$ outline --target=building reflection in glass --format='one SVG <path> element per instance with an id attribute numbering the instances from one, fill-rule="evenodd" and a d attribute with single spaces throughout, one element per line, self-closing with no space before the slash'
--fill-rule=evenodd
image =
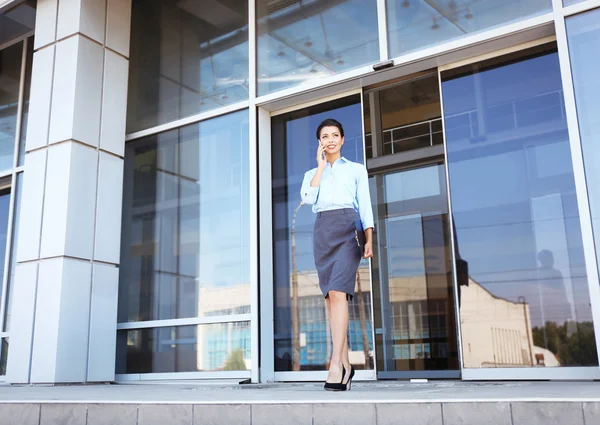
<path id="1" fill-rule="evenodd" d="M 577 204 L 557 52 L 552 45 L 442 73 L 442 82 L 451 197 L 456 236 L 461 258 L 468 263 L 468 279 L 460 287 L 460 318 L 464 366 L 468 368 L 547 366 L 586 366 L 598 364 Z"/>
<path id="2" fill-rule="evenodd" d="M 248 0 L 212 0 L 208 2 L 188 0 L 132 0 L 132 27 L 128 100 L 127 133 L 135 132 L 246 100 L 249 96 Z"/>
<path id="3" fill-rule="evenodd" d="M 258 94 L 263 95 L 308 81 L 329 76 L 378 61 L 379 55 L 377 12 L 376 1 L 352 0 L 318 0 L 314 1 L 284 0 L 256 0 L 257 28 L 257 52 Z M 347 36 L 350 29 L 352 36 Z"/>
<path id="4" fill-rule="evenodd" d="M 552 11 L 552 0 L 506 0 L 502 1 L 492 0 L 386 0 L 389 48 L 392 57 L 397 56 L 479 32 L 544 13 Z"/>
<path id="5" fill-rule="evenodd" d="M 250 281 L 250 255 L 249 180 L 248 111 L 244 110 L 155 135 L 128 143 L 125 156 L 124 203 L 119 295 L 119 323 L 157 321 L 158 327 L 118 331 L 117 373 L 142 373 L 229 370 L 247 370 L 251 360 L 249 319 L 251 294 Z M 167 320 L 202 318 L 222 323 L 176 326 Z"/>

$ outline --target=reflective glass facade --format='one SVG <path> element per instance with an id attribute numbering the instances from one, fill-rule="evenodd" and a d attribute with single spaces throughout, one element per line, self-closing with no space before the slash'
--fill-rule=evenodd
<path id="1" fill-rule="evenodd" d="M 596 53 L 598 46 L 600 10 L 596 10 L 569 18 L 566 21 L 568 39 L 579 129 L 584 158 L 585 169 L 593 228 L 596 244 L 596 251 L 599 252 L 600 246 L 600 147 L 598 142 L 600 137 L 600 61 Z"/>
<path id="2" fill-rule="evenodd" d="M 248 112 L 242 111 L 138 140 L 127 145 L 125 165 L 122 264 L 120 275 L 119 322 L 135 322 L 143 326 L 143 322 L 191 318 L 222 321 L 228 316 L 234 320 L 250 312 L 249 203 Z M 129 365 L 138 357 L 159 359 L 164 348 L 170 350 L 173 344 L 177 345 L 174 356 L 181 352 L 201 350 L 204 338 L 214 339 L 218 329 L 227 329 L 216 325 L 200 325 L 147 329 L 119 333 L 118 342 L 118 373 L 129 373 L 137 367 Z M 224 365 L 213 359 L 206 365 L 199 363 L 196 370 L 214 370 Z M 143 367 L 145 372 L 165 372 L 151 361 Z M 191 363 L 187 366 L 174 366 L 172 372 L 190 371 Z M 241 326 L 235 332 L 248 338 L 248 326 Z M 203 335 L 196 340 L 189 339 L 194 327 Z M 220 356 L 223 363 L 229 357 Z"/>
<path id="3" fill-rule="evenodd" d="M 567 126 L 558 56 L 554 47 L 543 46 L 527 52 L 499 58 L 442 74 L 442 82 L 452 209 L 458 250 L 462 259 L 468 263 L 469 280 L 459 287 L 462 340 L 463 347 L 470 347 L 463 355 L 464 368 L 499 367 L 530 367 L 589 366 L 598 364 L 593 323 Z M 495 307 L 507 310 L 504 314 L 490 308 L 490 298 L 496 298 Z M 513 309 L 521 314 L 510 314 Z"/>
<path id="4" fill-rule="evenodd" d="M 352 0 L 346 1 L 329 0 L 309 1 L 283 1 L 257 0 L 257 52 L 258 94 L 262 95 L 319 78 L 329 77 L 344 71 L 377 62 L 379 57 L 379 49 L 377 25 L 377 5 L 375 1 Z"/>
<path id="5" fill-rule="evenodd" d="M 251 235 L 256 222 L 250 221 L 249 169 L 260 166 L 264 151 L 268 151 L 271 203 L 272 241 L 258 236 L 258 246 L 272 249 L 272 296 L 258 301 L 261 308 L 273 309 L 273 334 L 261 334 L 263 352 L 278 378 L 326 371 L 331 353 L 328 314 L 318 288 L 312 250 L 313 213 L 298 199 L 303 173 L 314 165 L 313 129 L 325 117 L 335 117 L 345 125 L 344 157 L 367 165 L 376 217 L 375 257 L 358 268 L 355 299 L 350 303 L 349 349 L 356 368 L 382 378 L 407 373 L 443 373 L 456 378 L 469 369 L 518 369 L 597 366 L 598 361 L 588 276 L 557 45 L 552 42 L 440 72 L 424 69 L 424 74 L 364 92 L 274 115 L 269 121 L 268 139 L 248 133 L 254 115 L 245 110 L 144 136 L 127 143 L 126 156 L 117 371 L 124 374 L 248 370 L 258 354 L 251 349 L 252 316 Z M 230 72 L 243 72 L 247 96 L 232 94 L 236 101 L 270 96 L 328 80 L 382 60 L 382 16 L 389 57 L 396 58 L 444 43 L 495 30 L 552 12 L 550 0 L 534 0 L 511 4 L 493 2 L 385 1 L 385 11 L 377 10 L 377 2 L 346 1 L 271 2 L 257 0 L 253 33 L 236 20 L 238 29 L 225 38 L 238 56 L 211 56 L 217 69 L 228 64 Z M 134 2 L 128 131 L 133 132 L 196 115 L 234 102 L 223 102 L 205 106 L 189 95 L 187 78 L 207 75 L 197 59 L 219 51 L 212 41 L 191 49 L 192 28 L 204 35 L 206 22 L 215 23 L 217 13 L 199 12 L 189 5 L 154 0 L 146 11 Z M 156 24 L 160 48 L 142 51 L 147 26 Z M 220 1 L 219 9 L 228 18 L 239 5 L 238 15 L 253 16 L 241 3 Z M 140 67 L 154 55 L 157 74 Z M 215 187 L 217 196 L 201 199 L 204 187 Z M 433 156 L 423 163 L 415 159 L 426 152 Z M 256 75 L 240 63 L 255 64 Z M 150 114 L 138 113 L 147 107 L 156 108 Z M 271 281 L 260 276 L 258 287 Z M 143 97 L 157 89 L 152 101 Z M 258 165 L 249 163 L 256 152 Z M 222 337 L 227 350 L 218 349 Z"/>
<path id="6" fill-rule="evenodd" d="M 327 116 L 340 120 L 345 128 L 344 157 L 367 166 L 375 225 L 373 259 L 361 261 L 349 310 L 348 353 L 360 380 L 425 378 L 438 379 L 600 379 L 598 344 L 600 320 L 598 151 L 600 12 L 593 1 L 349 0 L 132 0 L 130 23 L 120 7 L 130 2 L 108 1 L 104 39 L 95 39 L 88 28 L 61 39 L 66 2 L 57 13 L 54 39 L 40 26 L 34 55 L 31 15 L 18 8 L 0 16 L 0 381 L 10 381 L 11 354 L 26 352 L 39 362 L 41 349 L 67 340 L 81 352 L 57 353 L 55 372 L 76 357 L 85 380 L 234 379 L 256 382 L 321 381 L 326 376 L 332 349 L 327 307 L 319 288 L 312 243 L 315 214 L 301 202 L 299 190 L 305 172 L 315 166 L 315 127 Z M 93 244 L 71 229 L 48 226 L 58 220 L 47 211 L 65 194 L 69 221 L 87 222 Z M 44 300 L 44 275 L 37 269 L 62 270 L 58 302 Z M 64 324 L 79 324 L 90 340 L 82 350 Z M 91 124 L 66 122 L 77 115 L 94 122 L 93 138 L 79 141 L 73 129 L 86 136 Z M 73 178 L 84 164 L 97 181 L 87 186 Z M 36 337 L 25 338 L 31 327 L 18 314 L 31 305 Z M 62 309 L 71 291 L 86 298 L 73 309 Z M 65 242 L 71 252 L 43 239 L 42 230 Z M 95 59 L 103 72 L 78 74 Z M 57 96 L 66 85 L 74 90 L 73 102 Z M 46 322 L 57 325 L 56 336 L 38 331 Z M 34 164 L 37 178 L 25 179 L 25 164 Z M 90 245 L 89 255 L 76 256 L 78 243 Z M 73 73 L 74 88 L 64 81 L 61 68 Z M 392 60 L 383 73 L 373 65 Z M 93 375 L 100 366 L 109 374 Z M 70 63 L 69 47 L 78 58 Z M 115 16 L 124 20 L 111 28 Z"/>
<path id="7" fill-rule="evenodd" d="M 134 0 L 132 14 L 131 59 L 130 65 L 128 118 L 127 125 L 128 132 L 141 130 L 248 99 L 249 82 L 248 35 L 248 0 L 220 1 L 211 1 L 209 5 L 194 1 L 174 2 L 170 0 Z"/>
<path id="8" fill-rule="evenodd" d="M 390 55 L 394 57 L 479 32 L 492 29 L 497 26 L 517 21 L 553 10 L 551 0 L 498 1 L 494 0 L 473 1 L 469 0 L 448 1 L 442 0 L 386 0 L 387 7 L 388 35 Z"/>

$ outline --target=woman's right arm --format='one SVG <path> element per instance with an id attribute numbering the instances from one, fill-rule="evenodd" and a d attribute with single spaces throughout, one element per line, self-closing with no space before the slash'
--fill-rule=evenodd
<path id="1" fill-rule="evenodd" d="M 303 203 L 308 204 L 315 204 L 318 198 L 319 189 L 322 172 L 317 169 L 313 169 L 305 173 L 304 178 L 302 185 L 301 192 L 301 196 Z"/>
<path id="2" fill-rule="evenodd" d="M 317 152 L 317 168 L 306 172 L 304 178 L 301 190 L 301 197 L 304 204 L 313 204 L 317 201 L 321 179 L 327 163 L 325 159 L 324 148 L 320 143 Z"/>

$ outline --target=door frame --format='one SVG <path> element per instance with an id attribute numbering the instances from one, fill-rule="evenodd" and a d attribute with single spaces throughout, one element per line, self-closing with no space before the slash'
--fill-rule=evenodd
<path id="1" fill-rule="evenodd" d="M 260 382 L 290 382 L 323 381 L 327 379 L 327 371 L 298 371 L 276 372 L 274 361 L 274 279 L 272 189 L 272 168 L 271 164 L 272 156 L 271 122 L 273 117 L 355 95 L 360 94 L 362 111 L 364 107 L 364 99 L 362 87 L 322 97 L 314 98 L 309 101 L 280 109 L 271 111 L 259 106 L 257 111 L 258 127 L 259 218 L 260 234 L 259 250 L 260 296 L 260 364 L 259 368 Z M 374 365 L 373 370 L 356 370 L 355 379 L 361 381 L 372 381 L 377 379 L 375 343 L 375 335 L 373 325 L 374 314 L 371 306 L 371 318 Z M 361 116 L 362 128 L 363 158 L 366 164 L 365 140 L 364 135 L 364 120 Z M 372 288 L 371 260 L 369 262 L 369 287 Z M 372 289 L 369 294 L 373 307 Z"/>

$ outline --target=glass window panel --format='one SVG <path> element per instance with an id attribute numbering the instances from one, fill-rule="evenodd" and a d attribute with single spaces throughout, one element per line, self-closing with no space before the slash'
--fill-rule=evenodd
<path id="1" fill-rule="evenodd" d="M 248 72 L 249 67 L 248 42 L 248 0 L 173 1 L 169 0 L 133 0 L 127 131 L 131 132 L 155 126 L 248 99 Z"/>
<path id="2" fill-rule="evenodd" d="M 457 244 L 457 256 L 467 264 L 468 277 L 459 287 L 463 348 L 464 366 L 468 368 L 589 366 L 598 365 L 581 231 L 566 119 L 562 110 L 562 87 L 558 56 L 553 44 L 443 73 L 442 79 L 451 197 Z M 512 111 L 513 120 L 496 118 L 498 109 Z M 476 126 L 465 129 L 469 122 L 480 123 Z M 463 116 L 469 120 L 454 119 Z"/>
<path id="3" fill-rule="evenodd" d="M 7 271 L 5 269 L 5 261 L 7 245 L 8 229 L 9 213 L 11 193 L 10 188 L 0 189 L 0 296 L 2 295 L 3 289 L 4 275 Z M 5 186 L 10 183 L 10 177 L 0 180 L 0 186 Z"/>
<path id="4" fill-rule="evenodd" d="M 600 249 L 600 148 L 599 144 L 600 130 L 600 60 L 598 56 L 598 41 L 600 37 L 600 8 L 594 11 L 568 18 L 566 22 L 578 118 L 581 142 L 583 151 L 591 214 L 597 253 Z"/>
<path id="5" fill-rule="evenodd" d="M 25 1 L 3 13 L 0 13 L 0 45 L 1 45 L 26 34 L 34 30 L 36 17 L 35 6 L 36 2 L 32 1 Z"/>
<path id="6" fill-rule="evenodd" d="M 13 289 L 15 279 L 17 252 L 17 245 L 18 241 L 20 217 L 22 194 L 22 187 L 23 173 L 18 173 L 16 179 L 16 185 L 14 192 L 16 195 L 13 220 L 13 229 L 11 245 L 10 263 L 8 285 L 6 297 L 6 305 L 4 327 L 4 332 L 9 332 L 10 330 Z"/>
<path id="7" fill-rule="evenodd" d="M 17 114 L 18 108 L 21 66 L 23 47 L 23 43 L 19 43 L 0 51 L 0 88 L 0 171 L 5 171 L 13 168 L 13 162 L 17 122 Z"/>
<path id="8" fill-rule="evenodd" d="M 34 39 L 32 37 L 28 39 L 25 78 L 25 82 L 23 100 L 22 122 L 21 127 L 21 132 L 19 146 L 18 166 L 23 166 L 26 152 L 26 140 L 28 119 L 31 85 L 32 72 L 33 50 Z"/>
<path id="9" fill-rule="evenodd" d="M 587 0 L 563 0 L 563 3 L 565 7 L 570 5 L 582 2 Z"/>
<path id="10" fill-rule="evenodd" d="M 386 0 L 388 29 L 388 43 L 391 57 L 399 56 L 423 48 L 431 46 L 500 25 L 520 20 L 552 10 L 552 0 L 510 0 L 506 1 L 486 0 Z"/>
<path id="11" fill-rule="evenodd" d="M 329 117 L 336 119 L 344 126 L 345 142 L 342 152 L 343 156 L 354 162 L 363 163 L 363 145 L 361 99 L 357 95 L 275 117 L 272 123 L 272 139 L 277 142 L 272 145 L 273 183 L 274 267 L 275 371 L 326 370 L 331 354 L 331 338 L 325 300 L 319 288 L 313 253 L 313 229 L 316 216 L 308 205 L 301 205 L 300 189 L 305 172 L 315 167 L 315 156 L 318 143 L 315 132 L 320 122 Z M 349 340 L 351 361 L 356 369 L 373 369 L 373 354 L 369 265 L 366 260 L 361 263 L 358 271 L 354 297 L 349 306 Z M 291 248 L 295 239 L 295 251 Z M 298 324 L 296 333 L 293 323 Z"/>
<path id="12" fill-rule="evenodd" d="M 7 364 L 9 345 L 9 339 L 7 338 L 2 338 L 1 340 L 0 351 L 0 376 L 5 376 L 6 374 L 7 368 Z"/>
<path id="13" fill-rule="evenodd" d="M 250 370 L 251 364 L 250 322 L 234 322 L 203 325 L 153 328 L 133 330 L 118 331 L 117 338 L 117 360 L 116 373 L 120 374 L 133 373 L 161 373 L 215 371 L 239 371 Z"/>
<path id="14" fill-rule="evenodd" d="M 249 219 L 249 154 L 248 111 L 246 110 L 131 142 L 126 145 L 122 254 L 120 274 L 119 321 L 139 321 L 241 314 L 250 312 Z"/>
<path id="15" fill-rule="evenodd" d="M 257 18 L 258 94 L 263 95 L 308 81 L 334 75 L 363 65 L 378 62 L 379 58 L 377 11 L 377 1 L 351 0 L 343 1 L 335 0 L 283 1 L 257 0 Z"/>
<path id="16" fill-rule="evenodd" d="M 443 140 L 441 125 L 441 113 L 438 75 L 435 73 L 415 78 L 404 82 L 383 88 L 365 97 L 365 122 L 370 122 L 372 118 L 380 121 L 382 134 L 372 137 L 370 124 L 365 127 L 366 135 L 376 143 L 378 157 L 418 149 L 430 147 L 434 144 L 438 144 Z M 380 115 L 376 117 L 371 117 L 371 111 L 374 106 L 370 103 L 379 104 Z M 371 158 L 374 150 L 370 149 L 367 153 L 367 159 Z"/>

